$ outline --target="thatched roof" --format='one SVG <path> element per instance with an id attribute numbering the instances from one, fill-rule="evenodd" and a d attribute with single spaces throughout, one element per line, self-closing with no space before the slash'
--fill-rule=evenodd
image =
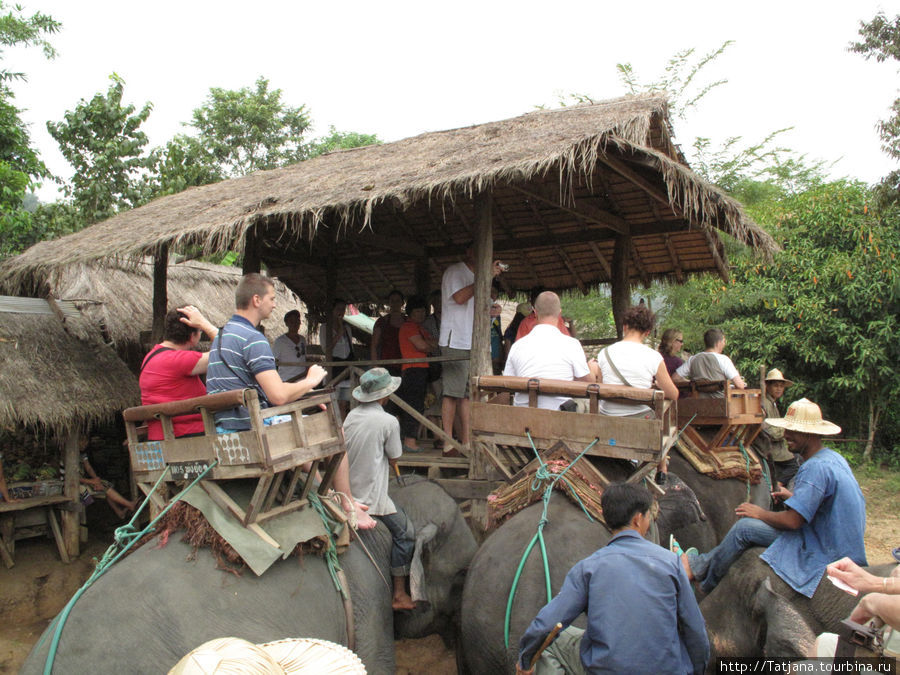
<path id="1" fill-rule="evenodd" d="M 103 266 L 76 264 L 53 270 L 49 279 L 49 289 L 56 298 L 71 301 L 96 325 L 100 327 L 122 356 L 130 363 L 145 354 L 139 340 L 141 332 L 151 330 L 153 318 L 152 309 L 153 266 L 151 261 L 141 260 L 133 265 L 114 260 Z M 221 326 L 233 315 L 235 306 L 234 293 L 242 272 L 238 268 L 193 261 L 168 266 L 168 298 L 170 307 L 191 304 L 197 306 L 214 325 Z M 305 310 L 299 298 L 282 283 L 276 282 L 276 311 L 263 322 L 267 335 L 273 339 L 285 331 L 283 316 L 290 309 Z"/>
<path id="2" fill-rule="evenodd" d="M 0 275 L 7 279 L 35 279 L 58 267 L 115 256 L 132 257 L 150 254 L 163 245 L 200 244 L 208 251 L 241 250 L 252 232 L 262 260 L 309 303 L 317 304 L 325 297 L 324 260 L 334 260 L 339 270 L 337 292 L 351 300 L 380 299 L 392 285 L 411 290 L 415 261 L 428 258 L 432 283 L 439 282 L 441 268 L 456 260 L 477 226 L 473 198 L 488 191 L 493 195 L 494 249 L 513 267 L 504 279 L 513 290 L 540 284 L 552 289 L 581 288 L 609 280 L 613 241 L 617 234 L 630 234 L 635 248 L 628 275 L 635 283 L 711 270 L 725 274 L 723 249 L 715 228 L 768 253 L 777 248 L 771 237 L 746 217 L 737 203 L 690 171 L 673 142 L 664 95 L 643 95 L 552 111 L 538 111 L 503 121 L 426 134 L 387 144 L 336 152 L 286 167 L 192 189 L 155 201 L 58 240 L 40 243 L 4 265 Z"/>
<path id="3" fill-rule="evenodd" d="M 9 298 L 0 296 L 0 389 L 0 426 L 25 425 L 43 427 L 59 431 L 85 427 L 109 419 L 126 407 L 139 404 L 140 397 L 136 378 L 111 348 L 102 341 L 97 328 L 70 303 L 59 303 L 63 312 L 64 322 L 45 300 L 26 298 Z"/>

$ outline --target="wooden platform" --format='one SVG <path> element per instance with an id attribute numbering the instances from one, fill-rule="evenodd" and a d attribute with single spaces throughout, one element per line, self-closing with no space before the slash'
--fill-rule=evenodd
<path id="1" fill-rule="evenodd" d="M 687 393 L 687 397 L 678 400 L 678 422 L 683 431 L 683 438 L 699 450 L 708 453 L 739 450 L 741 443 L 747 450 L 761 430 L 765 416 L 762 406 L 763 389 L 737 389 L 727 379 L 720 382 L 693 382 L 686 385 L 679 385 L 680 390 Z M 704 398 L 702 394 L 717 391 L 723 395 L 716 398 Z"/>
<path id="2" fill-rule="evenodd" d="M 8 569 L 14 566 L 15 540 L 45 534 L 44 525 L 48 528 L 56 544 L 61 559 L 65 564 L 70 562 L 56 513 L 57 508 L 78 505 L 72 499 L 63 495 L 52 495 L 39 497 L 30 497 L 11 502 L 0 502 L 0 557 Z"/>

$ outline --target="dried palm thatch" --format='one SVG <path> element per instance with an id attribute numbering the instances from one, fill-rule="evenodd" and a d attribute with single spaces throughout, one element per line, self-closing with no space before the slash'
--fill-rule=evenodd
<path id="1" fill-rule="evenodd" d="M 65 312 L 65 323 L 52 311 L 46 301 L 0 298 L 0 362 L 0 425 L 9 426 L 24 425 L 55 430 L 59 432 L 86 428 L 95 423 L 108 420 L 126 407 L 138 404 L 140 399 L 137 380 L 111 348 L 102 341 L 95 326 L 73 308 Z"/>
<path id="2" fill-rule="evenodd" d="M 76 264 L 53 270 L 48 280 L 49 289 L 55 297 L 72 302 L 90 319 L 104 330 L 108 341 L 112 341 L 121 355 L 136 350 L 143 357 L 139 334 L 152 328 L 152 289 L 153 263 L 143 259 L 131 264 L 115 260 L 105 265 Z M 169 308 L 190 304 L 197 306 L 214 325 L 221 326 L 233 315 L 235 307 L 234 293 L 242 272 L 238 268 L 193 261 L 168 266 L 168 288 Z M 262 323 L 271 339 L 284 332 L 283 315 L 291 309 L 305 311 L 298 297 L 282 283 L 276 281 L 276 311 Z"/>
<path id="3" fill-rule="evenodd" d="M 529 249 L 520 262 L 521 276 L 507 277 L 515 288 L 528 288 L 537 276 L 550 288 L 582 288 L 610 277 L 604 250 L 595 243 L 617 233 L 633 236 L 637 253 L 628 274 L 639 280 L 710 270 L 723 271 L 721 243 L 704 237 L 704 231 L 721 230 L 769 254 L 777 248 L 771 237 L 744 215 L 739 204 L 689 170 L 672 139 L 664 95 L 642 95 L 551 111 L 538 111 L 503 121 L 426 134 L 387 144 L 336 152 L 286 167 L 191 189 L 155 201 L 58 240 L 40 243 L 4 265 L 0 277 L 20 282 L 41 277 L 54 268 L 104 258 L 145 256 L 165 246 L 200 245 L 205 251 L 242 250 L 250 240 L 270 267 L 308 265 L 313 269 L 287 281 L 305 299 L 323 294 L 320 272 L 326 252 L 343 267 L 354 266 L 353 274 L 342 275 L 340 293 L 356 298 L 381 296 L 392 285 L 409 282 L 412 265 L 402 265 L 403 253 L 432 260 L 434 279 L 441 264 L 452 262 L 478 225 L 468 213 L 475 196 L 490 192 L 494 197 L 495 237 L 503 247 Z M 370 239 L 381 239 L 384 259 L 372 255 Z M 694 238 L 667 239 L 668 233 L 681 233 L 696 230 Z M 688 250 L 688 258 L 679 260 L 678 249 Z"/>

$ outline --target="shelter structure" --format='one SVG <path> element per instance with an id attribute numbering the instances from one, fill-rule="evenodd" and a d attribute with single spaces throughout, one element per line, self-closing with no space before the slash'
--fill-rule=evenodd
<path id="1" fill-rule="evenodd" d="M 136 378 L 111 348 L 104 343 L 94 325 L 70 302 L 30 298 L 0 297 L 0 398 L 0 426 L 11 428 L 23 426 L 42 430 L 57 437 L 64 448 L 65 481 L 61 495 L 42 495 L 10 503 L 0 502 L 1 537 L 8 546 L 14 524 L 11 515 L 33 508 L 44 509 L 55 534 L 59 535 L 54 509 L 59 509 L 61 516 L 61 537 L 56 536 L 62 557 L 77 555 L 79 546 L 79 441 L 82 434 L 91 426 L 111 419 L 127 406 L 137 404 L 140 399 Z"/>
<path id="2" fill-rule="evenodd" d="M 491 261 L 500 258 L 511 267 L 499 279 L 509 293 L 540 285 L 552 290 L 578 289 L 585 293 L 600 283 L 610 283 L 617 324 L 629 302 L 631 285 L 707 272 L 728 276 L 722 232 L 770 255 L 777 247 L 773 239 L 746 216 L 738 203 L 691 171 L 675 143 L 665 95 L 649 93 L 556 110 L 540 110 L 507 120 L 421 135 L 391 143 L 335 152 L 290 166 L 191 189 L 165 197 L 58 240 L 40 243 L 0 268 L 0 282 L 17 292 L 34 291 L 54 269 L 73 264 L 154 255 L 154 327 L 160 330 L 167 297 L 166 276 L 169 251 L 192 245 L 208 252 L 235 250 L 243 252 L 245 272 L 259 271 L 263 264 L 295 291 L 314 311 L 329 307 L 335 296 L 357 302 L 383 299 L 392 287 L 424 293 L 439 284 L 443 269 L 462 258 L 470 242 L 475 244 L 475 312 L 488 315 Z M 475 321 L 470 372 L 475 376 L 490 373 L 489 324 Z"/>

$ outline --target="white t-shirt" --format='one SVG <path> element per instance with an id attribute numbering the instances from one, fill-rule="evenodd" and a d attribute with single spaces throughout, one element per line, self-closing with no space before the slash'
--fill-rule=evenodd
<path id="1" fill-rule="evenodd" d="M 442 295 L 442 314 L 440 332 L 439 346 L 448 346 L 452 348 L 466 350 L 471 349 L 474 312 L 474 295 L 464 304 L 457 304 L 452 297 L 454 293 L 474 283 L 475 279 L 474 272 L 463 262 L 449 266 L 443 274 L 441 287 Z"/>
<path id="2" fill-rule="evenodd" d="M 582 346 L 577 339 L 563 335 L 556 326 L 545 324 L 537 324 L 528 335 L 518 340 L 512 345 L 503 374 L 509 376 L 552 379 L 572 381 L 590 373 Z M 570 399 L 564 396 L 538 395 L 538 408 L 558 410 L 560 405 Z M 528 393 L 516 393 L 514 400 L 515 406 L 528 406 Z"/>
<path id="3" fill-rule="evenodd" d="M 293 342 L 286 332 L 277 338 L 273 344 L 273 353 L 278 365 L 278 373 L 282 380 L 286 381 L 294 377 L 304 375 L 308 369 L 304 366 L 285 366 L 279 365 L 283 362 L 291 362 L 306 361 L 306 340 L 301 335 L 297 344 Z"/>
<path id="4" fill-rule="evenodd" d="M 602 374 L 602 382 L 605 384 L 622 385 L 626 384 L 615 374 L 604 351 L 608 351 L 608 355 L 630 386 L 637 388 L 650 389 L 663 358 L 659 352 L 637 342 L 619 341 L 601 351 L 597 358 Z M 625 416 L 649 411 L 650 407 L 641 403 L 629 403 L 601 400 L 598 409 L 604 414 L 614 416 Z"/>
<path id="5" fill-rule="evenodd" d="M 720 353 L 713 353 L 722 371 L 724 378 L 730 381 L 740 374 L 729 357 Z M 676 370 L 676 374 L 683 378 L 688 379 L 690 371 L 690 365 L 694 357 L 705 352 L 700 352 L 693 355 Z"/>

